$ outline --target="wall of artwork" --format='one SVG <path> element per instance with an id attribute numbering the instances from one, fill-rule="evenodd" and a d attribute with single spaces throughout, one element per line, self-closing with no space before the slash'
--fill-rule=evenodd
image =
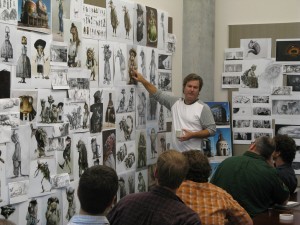
<path id="1" fill-rule="evenodd" d="M 158 88 L 171 94 L 176 91 L 181 96 L 181 79 L 176 78 L 173 82 L 174 68 L 181 71 L 181 45 L 177 45 L 178 38 L 175 34 L 181 31 L 180 24 L 181 18 L 174 18 L 174 34 L 168 33 L 170 12 L 166 9 L 171 8 L 173 14 L 177 8 L 161 2 L 162 9 L 156 0 L 152 2 L 158 6 L 122 0 L 113 0 L 101 1 L 102 5 L 89 5 L 80 0 L 35 1 L 0 0 L 0 46 L 1 50 L 0 75 L 1 92 L 0 105 L 0 196 L 1 217 L 19 224 L 45 224 L 51 220 L 56 220 L 55 224 L 66 224 L 74 214 L 80 210 L 76 192 L 78 181 L 83 172 L 92 165 L 103 164 L 115 169 L 119 177 L 119 185 L 118 200 L 130 193 L 146 191 L 154 184 L 153 168 L 159 154 L 172 147 L 170 143 L 170 131 L 171 115 L 169 110 L 154 101 L 143 87 L 132 79 L 132 70 L 139 70 L 143 76 Z"/>

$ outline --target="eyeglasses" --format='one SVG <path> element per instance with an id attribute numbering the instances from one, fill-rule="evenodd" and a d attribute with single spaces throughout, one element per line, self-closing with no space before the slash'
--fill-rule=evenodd
<path id="1" fill-rule="evenodd" d="M 256 143 L 255 142 L 255 141 L 251 141 L 251 145 Z"/>

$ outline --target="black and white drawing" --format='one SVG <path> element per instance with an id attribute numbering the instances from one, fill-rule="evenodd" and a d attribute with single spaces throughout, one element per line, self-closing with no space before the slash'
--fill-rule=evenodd
<path id="1" fill-rule="evenodd" d="M 68 68 L 66 67 L 58 67 L 52 66 L 50 70 L 50 75 L 52 78 L 52 88 L 55 89 L 68 89 L 70 88 L 68 82 Z"/>
<path id="2" fill-rule="evenodd" d="M 112 130 L 106 130 L 102 132 L 103 148 L 103 165 L 109 166 L 110 167 L 114 169 L 116 169 L 116 130 L 114 129 L 110 129 Z"/>
<path id="3" fill-rule="evenodd" d="M 135 184 L 135 193 L 144 192 L 146 192 L 148 189 L 148 175 L 147 170 L 141 170 L 135 173 L 136 186 Z"/>
<path id="4" fill-rule="evenodd" d="M 112 86 L 113 82 L 113 53 L 114 49 L 113 47 L 113 43 L 99 41 L 99 68 L 101 68 L 99 74 L 99 86 Z"/>
<path id="5" fill-rule="evenodd" d="M 37 123 L 40 124 L 49 124 L 62 123 L 65 121 L 61 120 L 60 121 L 60 116 L 62 113 L 64 109 L 62 104 L 64 101 L 65 96 L 66 98 L 66 93 L 62 90 L 61 90 L 38 89 L 37 117 Z"/>
<path id="6" fill-rule="evenodd" d="M 128 172 L 117 175 L 119 176 L 119 189 L 117 195 L 118 200 L 119 200 L 125 196 L 127 195 L 135 192 L 135 171 L 128 171 Z"/>
<path id="7" fill-rule="evenodd" d="M 103 107 L 102 96 L 103 90 L 93 89 L 93 87 L 90 91 L 90 114 L 91 112 L 90 121 L 90 132 L 93 133 L 99 133 L 102 131 L 103 123 Z"/>
<path id="8" fill-rule="evenodd" d="M 139 89 L 136 89 L 136 125 L 138 129 L 141 129 L 146 127 L 147 105 L 147 100 L 146 98 L 147 94 L 145 90 L 143 89 L 137 88 Z"/>
<path id="9" fill-rule="evenodd" d="M 116 123 L 116 119 L 115 100 L 115 90 L 113 89 L 109 89 L 111 90 L 104 90 L 103 94 L 104 100 L 103 105 L 104 103 L 104 107 L 103 114 L 105 111 L 104 120 L 104 124 L 103 128 L 106 129 L 116 128 L 115 127 Z"/>
<path id="10" fill-rule="evenodd" d="M 146 134 L 146 130 L 137 130 L 136 133 L 136 137 L 137 161 L 137 168 L 142 168 L 146 166 L 147 164 L 147 155 L 146 151 L 147 147 L 146 139 L 147 135 Z"/>
<path id="11" fill-rule="evenodd" d="M 82 42 L 84 53 L 83 55 L 82 53 L 82 61 L 84 66 L 82 66 L 90 71 L 90 78 L 91 87 L 98 87 L 99 77 L 99 56 L 98 51 L 99 53 L 98 47 L 99 49 L 98 41 L 96 40 L 84 39 Z"/>
<path id="12" fill-rule="evenodd" d="M 106 25 L 107 27 L 106 18 L 106 9 L 101 7 L 98 7 L 93 5 L 83 4 L 83 32 L 83 36 L 84 38 L 88 38 L 104 40 L 106 39 Z"/>
<path id="13" fill-rule="evenodd" d="M 18 0 L 13 0 L 7 1 L 9 0 L 2 0 L 0 6 L 0 19 L 1 23 L 7 23 L 17 25 L 18 15 Z"/>
<path id="14" fill-rule="evenodd" d="M 300 90 L 300 75 L 292 74 L 290 75 L 285 76 L 287 77 L 287 86 L 291 86 L 292 87 L 292 91 L 295 92 L 299 92 Z"/>
<path id="15" fill-rule="evenodd" d="M 172 90 L 172 73 L 166 72 L 158 72 L 158 89 L 162 90 L 163 91 L 167 91 L 171 92 Z"/>
<path id="16" fill-rule="evenodd" d="M 284 100 L 275 99 L 273 100 L 272 101 L 272 114 L 275 115 L 299 115 L 300 113 L 300 101 L 295 99 L 293 100 L 284 99 Z"/>
<path id="17" fill-rule="evenodd" d="M 137 44 L 145 46 L 146 44 L 147 37 L 146 30 L 146 9 L 144 5 L 138 3 L 133 7 L 135 7 L 134 10 L 134 44 Z"/>
<path id="18" fill-rule="evenodd" d="M 135 119 L 134 121 L 135 114 L 133 113 L 125 113 L 121 114 L 117 114 L 116 117 L 116 132 L 117 142 L 123 142 L 133 140 L 135 140 Z"/>
<path id="19" fill-rule="evenodd" d="M 244 49 L 244 59 L 250 59 L 267 58 L 271 58 L 271 38 L 259 38 L 255 39 L 241 39 L 240 42 L 240 47 Z"/>
<path id="20" fill-rule="evenodd" d="M 66 43 L 58 42 L 52 42 L 50 46 L 50 64 L 53 65 L 67 66 L 68 58 L 68 46 Z"/>
<path id="21" fill-rule="evenodd" d="M 14 204 L 26 201 L 28 200 L 29 181 L 30 180 L 23 180 L 25 181 L 20 181 L 8 183 L 9 196 L 9 200 L 11 204 Z"/>

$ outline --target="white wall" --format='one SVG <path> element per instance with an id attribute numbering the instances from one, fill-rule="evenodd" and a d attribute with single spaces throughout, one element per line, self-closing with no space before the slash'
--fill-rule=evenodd
<path id="1" fill-rule="evenodd" d="M 228 47 L 228 25 L 254 24 L 277 23 L 300 22 L 300 0 L 228 0 L 216 0 L 215 13 L 216 16 L 215 21 L 215 72 L 214 79 L 215 83 L 214 90 L 214 101 L 227 101 L 227 90 L 221 88 L 221 74 L 223 70 L 224 54 L 224 49 Z"/>
<path id="2" fill-rule="evenodd" d="M 176 47 L 176 52 L 174 55 L 173 59 L 172 90 L 175 95 L 180 96 L 181 96 L 182 90 L 182 37 L 183 11 L 183 0 L 150 0 L 152 1 L 146 0 L 134 0 L 134 2 L 143 4 L 147 6 L 163 10 L 168 12 L 170 17 L 174 18 L 173 19 L 173 32 L 176 36 L 177 40 Z"/>

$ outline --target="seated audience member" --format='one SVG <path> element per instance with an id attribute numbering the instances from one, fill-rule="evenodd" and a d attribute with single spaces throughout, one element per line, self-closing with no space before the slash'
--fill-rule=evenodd
<path id="1" fill-rule="evenodd" d="M 251 225 L 253 224 L 252 220 L 246 210 L 239 205 L 233 198 L 232 196 L 222 189 L 208 182 L 208 179 L 211 173 L 211 168 L 207 157 L 199 150 L 192 150 L 181 153 L 187 158 L 189 164 L 189 170 L 185 181 L 181 185 L 176 194 L 185 202 L 185 204 L 198 213 L 199 216 L 203 225 L 224 225 L 227 220 L 232 224 L 241 225 Z"/>
<path id="2" fill-rule="evenodd" d="M 278 175 L 275 168 L 271 166 L 269 162 L 275 149 L 275 142 L 271 137 L 263 136 L 258 138 L 250 145 L 249 150 L 245 152 L 242 156 L 235 156 L 225 159 L 217 168 L 211 180 L 212 183 L 222 188 L 232 195 L 233 197 L 252 217 L 267 210 L 272 205 L 275 203 L 282 204 L 286 204 L 289 198 L 289 190 Z"/>
<path id="3" fill-rule="evenodd" d="M 155 177 L 158 184 L 150 192 L 146 192 L 131 194 L 123 197 L 109 213 L 107 217 L 111 225 L 135 225 L 139 224 L 148 225 L 156 225 L 160 224 L 167 225 L 178 225 L 201 224 L 200 220 L 197 214 L 183 203 L 181 199 L 176 195 L 176 191 L 186 176 L 188 169 L 188 163 L 184 156 L 179 152 L 175 150 L 170 150 L 163 152 L 158 158 L 155 173 Z"/>
<path id="4" fill-rule="evenodd" d="M 290 194 L 294 193 L 295 190 L 297 186 L 297 179 L 293 168 L 292 167 L 292 163 L 295 157 L 296 153 L 296 144 L 294 140 L 295 139 L 293 139 L 287 135 L 276 135 L 274 138 L 276 145 L 276 149 L 272 154 L 275 166 L 280 178 L 281 178 L 287 187 L 289 188 Z"/>
<path id="5" fill-rule="evenodd" d="M 80 178 L 77 193 L 79 200 L 81 205 L 79 215 L 74 215 L 71 219 L 68 225 L 84 225 L 88 224 L 101 225 L 108 225 L 109 223 L 105 215 L 106 211 L 112 204 L 117 192 L 118 188 L 118 178 L 116 172 L 112 168 L 105 166 L 101 165 L 97 165 L 91 167 L 84 171 Z"/>

